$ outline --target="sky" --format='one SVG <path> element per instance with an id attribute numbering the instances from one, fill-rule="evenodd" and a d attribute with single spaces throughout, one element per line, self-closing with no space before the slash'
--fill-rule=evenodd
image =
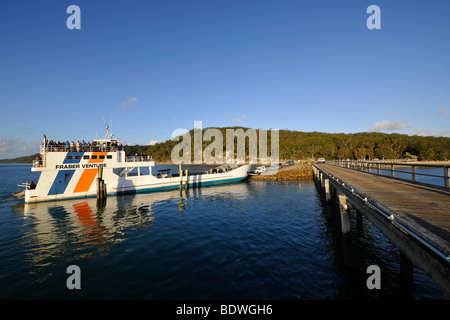
<path id="1" fill-rule="evenodd" d="M 52 140 L 90 141 L 105 136 L 105 121 L 115 136 L 126 144 L 147 144 L 166 141 L 179 129 L 192 129 L 195 121 L 201 121 L 203 127 L 241 126 L 254 128 L 328 132 L 332 133 L 381 132 L 450 137 L 450 1 L 320 0 L 204 0 L 90 1 L 75 0 L 33 1 L 1 0 L 0 8 L 0 160 L 37 153 L 44 134 Z M 372 22 L 373 12 L 366 13 L 369 5 L 378 5 L 380 29 L 368 29 L 367 20 Z M 74 20 L 74 11 L 66 11 L 71 4 L 80 7 L 80 20 Z M 79 22 L 80 29 L 68 29 L 69 24 Z"/>

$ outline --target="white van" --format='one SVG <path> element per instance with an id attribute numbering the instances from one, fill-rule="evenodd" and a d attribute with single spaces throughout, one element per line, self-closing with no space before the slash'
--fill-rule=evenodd
<path id="1" fill-rule="evenodd" d="M 256 168 L 254 172 L 257 174 L 260 174 L 266 171 L 266 167 L 264 166 L 260 166 Z"/>

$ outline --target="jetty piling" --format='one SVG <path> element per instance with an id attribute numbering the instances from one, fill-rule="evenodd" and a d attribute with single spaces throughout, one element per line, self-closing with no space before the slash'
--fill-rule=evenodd
<path id="1" fill-rule="evenodd" d="M 331 199 L 330 184 L 329 179 L 324 179 L 324 187 L 325 191 L 326 201 L 330 201 Z"/>
<path id="2" fill-rule="evenodd" d="M 342 233 L 344 236 L 349 234 L 351 230 L 351 223 L 350 216 L 347 203 L 347 199 L 346 195 L 342 193 L 338 193 L 339 207 L 340 207 L 341 223 Z"/>
<path id="3" fill-rule="evenodd" d="M 179 167 L 179 171 L 180 183 L 180 191 L 182 190 L 183 178 L 183 173 L 182 166 L 180 163 Z"/>
<path id="4" fill-rule="evenodd" d="M 394 165 L 390 163 L 386 164 L 389 174 L 381 176 L 369 171 L 360 170 L 361 166 L 358 162 L 349 168 L 347 163 L 336 162 L 328 164 L 314 164 L 315 177 L 321 191 L 325 189 L 326 180 L 336 192 L 339 203 L 342 232 L 343 239 L 349 239 L 355 235 L 350 233 L 351 228 L 350 217 L 356 214 L 356 227 L 361 226 L 363 217 L 381 231 L 400 252 L 400 278 L 403 285 L 411 285 L 413 281 L 413 267 L 419 268 L 425 273 L 441 288 L 446 299 L 450 299 L 450 240 L 448 233 L 450 191 L 446 182 L 444 187 L 417 182 L 414 176 L 425 175 L 414 170 L 410 172 L 413 178 L 408 180 L 397 177 L 394 172 Z M 443 164 L 444 170 L 441 178 L 448 180 L 450 166 Z M 380 169 L 380 163 L 375 163 L 377 174 Z M 395 166 L 405 165 L 396 163 Z M 430 202 L 437 205 L 430 206 Z M 396 168 L 396 172 L 401 171 Z"/>
<path id="5" fill-rule="evenodd" d="M 102 178 L 103 171 L 103 167 L 99 167 L 98 169 L 97 186 L 97 198 L 100 199 L 104 199 L 107 197 L 106 184 L 105 184 L 103 179 Z"/>

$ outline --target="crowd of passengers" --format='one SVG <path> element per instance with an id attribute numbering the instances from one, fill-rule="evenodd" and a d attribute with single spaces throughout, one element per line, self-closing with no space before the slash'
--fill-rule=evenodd
<path id="1" fill-rule="evenodd" d="M 46 143 L 45 145 L 46 151 L 51 152 L 79 152 L 102 151 L 115 151 L 122 150 L 123 146 L 122 144 L 116 141 L 106 142 L 95 142 L 97 141 L 89 142 L 85 142 L 84 140 L 75 142 L 73 141 L 64 141 L 62 142 L 58 140 L 56 141 L 46 139 Z"/>

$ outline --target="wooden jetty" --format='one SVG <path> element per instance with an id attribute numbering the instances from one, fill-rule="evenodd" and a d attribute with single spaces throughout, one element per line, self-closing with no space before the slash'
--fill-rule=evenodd
<path id="1" fill-rule="evenodd" d="M 317 164 L 313 166 L 314 177 L 324 189 L 326 201 L 330 201 L 334 198 L 340 203 L 341 213 L 342 231 L 344 235 L 350 232 L 350 215 L 353 210 L 359 217 L 364 216 L 376 226 L 400 251 L 400 269 L 401 277 L 412 280 L 413 264 L 425 272 L 443 291 L 446 299 L 450 299 L 450 189 L 447 182 L 444 187 L 433 186 L 415 181 L 395 178 L 391 175 L 385 176 L 338 166 L 338 164 Z M 448 180 L 448 168 L 444 166 L 443 178 Z"/>

